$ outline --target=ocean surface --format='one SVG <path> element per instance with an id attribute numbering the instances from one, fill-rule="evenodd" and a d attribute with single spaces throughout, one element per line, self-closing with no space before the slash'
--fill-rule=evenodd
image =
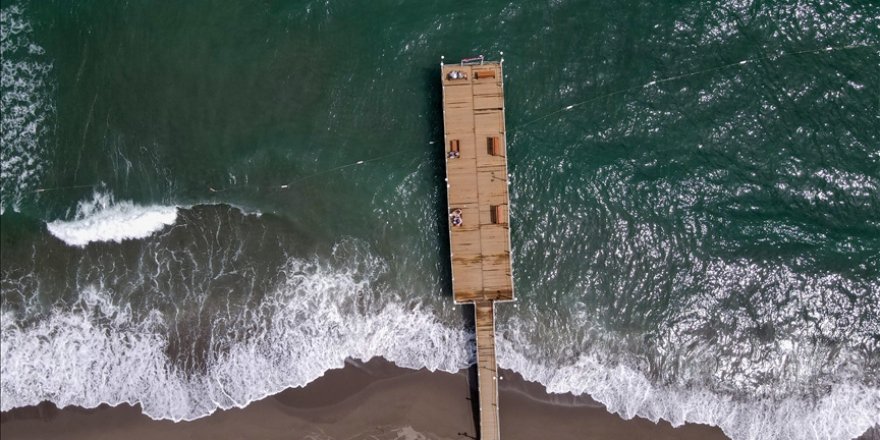
<path id="1" fill-rule="evenodd" d="M 309 382 L 350 358 L 383 357 L 405 367 L 455 371 L 472 363 L 472 336 L 450 293 L 438 61 L 481 54 L 504 59 L 516 303 L 498 306 L 498 363 L 557 392 L 587 393 L 621 416 L 718 425 L 733 439 L 851 439 L 880 421 L 880 2 L 851 0 L 650 2 L 619 0 L 521 2 L 355 1 L 190 1 L 172 5 L 149 1 L 42 1 L 2 3 L 2 173 L 0 228 L 0 400 L 3 411 L 48 400 L 60 406 L 139 403 L 151 419 L 191 420 Z"/>

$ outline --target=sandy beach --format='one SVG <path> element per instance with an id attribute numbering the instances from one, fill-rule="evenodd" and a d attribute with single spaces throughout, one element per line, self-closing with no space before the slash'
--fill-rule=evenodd
<path id="1" fill-rule="evenodd" d="M 344 369 L 333 370 L 304 388 L 291 389 L 252 403 L 243 409 L 220 411 L 208 417 L 189 422 L 154 421 L 141 414 L 138 408 L 126 405 L 85 409 L 75 407 L 59 409 L 48 403 L 3 413 L 0 434 L 4 440 L 65 438 L 70 439 L 239 439 L 460 439 L 475 438 L 476 429 L 469 399 L 468 371 L 464 370 L 456 374 L 401 369 L 379 358 L 366 363 L 350 362 Z M 514 373 L 504 372 L 500 395 L 502 434 L 505 439 L 726 439 L 718 428 L 701 425 L 688 425 L 673 429 L 666 421 L 658 424 L 642 419 L 625 420 L 606 411 L 603 406 L 585 396 L 550 395 L 538 384 L 527 382 Z"/>

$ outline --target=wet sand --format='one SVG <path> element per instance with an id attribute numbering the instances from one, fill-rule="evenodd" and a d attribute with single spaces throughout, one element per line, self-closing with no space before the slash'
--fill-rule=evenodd
<path id="1" fill-rule="evenodd" d="M 454 374 L 403 369 L 378 358 L 366 363 L 351 362 L 342 369 L 330 371 L 304 388 L 293 388 L 252 403 L 245 408 L 220 411 L 208 417 L 189 422 L 154 421 L 143 415 L 137 406 L 100 407 L 95 409 L 72 407 L 60 409 L 48 403 L 1 413 L 0 434 L 4 440 L 21 439 L 187 439 L 408 439 L 460 439 L 475 438 L 476 430 L 467 370 Z M 504 372 L 500 390 L 501 430 L 504 440 L 563 439 L 676 439 L 711 440 L 728 438 L 716 427 L 689 424 L 676 429 L 663 420 L 658 424 L 642 419 L 625 420 L 606 411 L 603 406 L 585 396 L 548 394 L 541 385 L 525 381 L 515 373 Z"/>

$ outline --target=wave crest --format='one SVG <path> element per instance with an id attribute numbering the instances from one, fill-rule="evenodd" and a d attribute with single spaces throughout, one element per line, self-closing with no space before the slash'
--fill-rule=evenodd
<path id="1" fill-rule="evenodd" d="M 0 411 L 50 401 L 61 407 L 73 405 L 89 408 L 103 404 L 140 403 L 144 413 L 153 419 L 190 420 L 206 416 L 219 409 L 241 407 L 289 387 L 304 386 L 333 368 L 341 368 L 347 358 L 366 360 L 379 355 L 403 367 L 456 372 L 471 362 L 462 346 L 468 345 L 471 334 L 440 324 L 434 311 L 424 307 L 381 301 L 374 296 L 373 281 L 383 265 L 375 260 L 349 265 L 350 269 L 333 269 L 319 262 L 291 259 L 284 269 L 284 281 L 255 308 L 244 311 L 235 329 L 248 329 L 244 335 L 213 329 L 205 370 L 187 371 L 174 362 L 169 352 L 168 333 L 172 318 L 155 311 L 138 317 L 128 307 L 115 305 L 113 291 L 96 285 L 83 289 L 76 304 L 68 310 L 58 310 L 30 325 L 19 325 L 11 310 L 3 310 L 0 337 Z"/>
<path id="2" fill-rule="evenodd" d="M 514 338 L 505 337 L 500 332 L 497 342 L 499 366 L 518 372 L 527 380 L 542 383 L 551 393 L 587 394 L 605 405 L 609 411 L 628 419 L 638 416 L 657 422 L 662 418 L 677 427 L 687 423 L 697 423 L 718 426 L 731 438 L 737 440 L 794 439 L 851 439 L 857 437 L 873 426 L 880 424 L 880 389 L 851 384 L 833 385 L 830 391 L 814 401 L 791 397 L 783 399 L 739 399 L 698 388 L 666 387 L 654 384 L 642 373 L 625 365 L 610 363 L 593 354 L 580 354 L 567 365 L 550 365 L 524 354 L 514 332 L 506 332 Z"/>
<path id="3" fill-rule="evenodd" d="M 82 201 L 78 204 L 76 217 L 72 220 L 56 220 L 47 224 L 48 231 L 57 238 L 72 246 L 85 246 L 90 243 L 104 241 L 121 242 L 125 240 L 145 238 L 174 223 L 177 218 L 178 208 L 173 206 L 141 206 L 128 201 L 115 202 L 112 194 L 95 191 L 91 200 Z"/>

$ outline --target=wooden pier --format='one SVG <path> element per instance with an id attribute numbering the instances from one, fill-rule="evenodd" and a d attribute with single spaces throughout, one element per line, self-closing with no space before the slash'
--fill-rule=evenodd
<path id="1" fill-rule="evenodd" d="M 495 355 L 494 302 L 514 300 L 510 246 L 508 181 L 502 62 L 486 62 L 481 58 L 472 61 L 453 64 L 441 63 L 446 164 L 446 173 L 453 293 L 455 304 L 473 303 L 475 308 L 479 402 L 480 439 L 485 440 L 500 440 L 498 405 L 498 375 Z"/>

